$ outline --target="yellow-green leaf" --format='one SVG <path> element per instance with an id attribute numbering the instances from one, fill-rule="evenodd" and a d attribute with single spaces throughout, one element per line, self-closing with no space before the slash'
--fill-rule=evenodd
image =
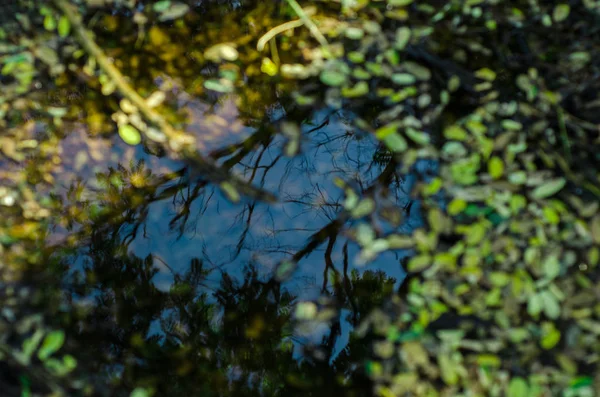
<path id="1" fill-rule="evenodd" d="M 548 350 L 554 347 L 561 339 L 561 335 L 560 331 L 556 329 L 552 324 L 544 329 L 543 328 L 543 333 L 542 338 L 540 344 L 544 349 Z"/>
<path id="2" fill-rule="evenodd" d="M 444 136 L 448 139 L 460 141 L 464 141 L 467 137 L 467 131 L 463 128 L 457 125 L 453 125 L 446 128 L 445 128 L 444 132 Z"/>
<path id="3" fill-rule="evenodd" d="M 60 17 L 58 24 L 58 32 L 60 37 L 66 37 L 69 35 L 71 26 L 69 21 L 67 17 L 63 15 L 63 16 Z"/>
<path id="4" fill-rule="evenodd" d="M 448 205 L 447 210 L 448 214 L 453 216 L 458 214 L 465 210 L 467 206 L 467 202 L 465 200 L 461 199 L 453 199 Z"/>
<path id="5" fill-rule="evenodd" d="M 417 272 L 422 270 L 428 267 L 431 263 L 431 256 L 427 254 L 423 254 L 414 257 L 410 260 L 407 266 L 407 271 L 412 272 Z"/>
<path id="6" fill-rule="evenodd" d="M 240 195 L 236 188 L 229 182 L 221 182 L 220 186 L 223 191 L 226 195 L 229 200 L 233 202 L 238 202 L 240 199 Z"/>
<path id="7" fill-rule="evenodd" d="M 501 177 L 503 175 L 504 171 L 504 165 L 503 161 L 499 157 L 495 156 L 489 160 L 488 165 L 488 172 L 493 179 L 497 179 Z"/>
<path id="8" fill-rule="evenodd" d="M 517 377 L 511 379 L 508 390 L 507 397 L 530 397 L 528 384 L 523 378 Z"/>
<path id="9" fill-rule="evenodd" d="M 43 361 L 51 355 L 60 349 L 64 343 L 65 337 L 64 331 L 60 330 L 50 332 L 45 338 L 38 352 L 38 358 Z"/>
<path id="10" fill-rule="evenodd" d="M 489 81 L 490 82 L 494 81 L 496 77 L 496 73 L 492 70 L 488 68 L 484 68 L 480 69 L 475 72 L 475 76 L 483 80 Z"/>
<path id="11" fill-rule="evenodd" d="M 50 14 L 47 14 L 44 18 L 43 25 L 45 29 L 49 31 L 53 31 L 56 27 L 56 21 L 54 17 Z"/>
<path id="12" fill-rule="evenodd" d="M 139 131 L 135 128 L 128 124 L 120 126 L 118 131 L 119 135 L 123 140 L 127 144 L 134 146 L 141 142 L 141 135 Z"/>
<path id="13" fill-rule="evenodd" d="M 278 68 L 276 64 L 269 58 L 263 58 L 262 60 L 261 67 L 261 71 L 266 74 L 270 76 L 274 76 L 278 73 Z"/>

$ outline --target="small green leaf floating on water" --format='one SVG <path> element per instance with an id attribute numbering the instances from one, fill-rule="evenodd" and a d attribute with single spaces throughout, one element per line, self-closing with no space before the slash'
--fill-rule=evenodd
<path id="1" fill-rule="evenodd" d="M 29 363 L 30 358 L 41 341 L 43 336 L 43 331 L 38 329 L 31 337 L 27 339 L 23 342 L 22 351 L 24 363 Z"/>
<path id="2" fill-rule="evenodd" d="M 49 31 L 53 31 L 56 27 L 56 21 L 54 17 L 50 14 L 47 14 L 44 18 L 43 25 L 45 29 Z"/>
<path id="3" fill-rule="evenodd" d="M 45 338 L 38 352 L 38 358 L 43 361 L 51 355 L 60 349 L 64 343 L 65 337 L 64 331 L 60 330 L 49 332 Z"/>
<path id="4" fill-rule="evenodd" d="M 565 186 L 566 182 L 565 178 L 557 178 L 544 183 L 533 190 L 531 194 L 533 198 L 537 199 L 541 199 L 549 197 L 557 193 Z"/>
<path id="5" fill-rule="evenodd" d="M 523 378 L 517 377 L 512 379 L 511 379 L 508 390 L 507 397 L 529 397 L 529 387 L 526 381 Z"/>
<path id="6" fill-rule="evenodd" d="M 395 36 L 396 41 L 394 45 L 394 48 L 398 50 L 402 50 L 406 47 L 410 40 L 411 36 L 411 32 L 410 28 L 406 27 L 400 27 L 396 32 L 396 38 Z"/>
<path id="7" fill-rule="evenodd" d="M 570 13 L 570 6 L 567 4 L 558 4 L 560 5 L 555 6 L 553 13 L 553 18 L 555 22 L 561 22 L 568 18 L 568 17 Z"/>
<path id="8" fill-rule="evenodd" d="M 346 75 L 338 71 L 332 70 L 324 70 L 320 75 L 320 81 L 329 86 L 337 87 L 343 85 L 346 81 Z"/>
<path id="9" fill-rule="evenodd" d="M 130 397 L 150 397 L 151 395 L 146 389 L 139 387 L 137 387 L 131 392 Z"/>
<path id="10" fill-rule="evenodd" d="M 229 182 L 222 182 L 220 185 L 221 188 L 226 195 L 230 201 L 235 202 L 233 203 L 239 202 L 240 198 L 240 195 L 236 188 Z"/>
<path id="11" fill-rule="evenodd" d="M 58 32 L 61 38 L 62 37 L 66 37 L 69 35 L 71 26 L 69 21 L 67 17 L 65 16 L 61 16 L 58 23 Z"/>
<path id="12" fill-rule="evenodd" d="M 118 133 L 124 142 L 128 144 L 133 146 L 138 145 L 141 141 L 141 135 L 137 129 L 130 125 L 126 124 L 119 127 Z"/>
<path id="13" fill-rule="evenodd" d="M 499 157 L 495 156 L 489 160 L 488 165 L 488 172 L 493 179 L 497 179 L 501 177 L 503 175 L 504 171 L 504 163 Z"/>
<path id="14" fill-rule="evenodd" d="M 153 8 L 154 11 L 160 13 L 161 13 L 167 10 L 171 4 L 171 1 L 169 0 L 164 0 L 154 3 Z"/>

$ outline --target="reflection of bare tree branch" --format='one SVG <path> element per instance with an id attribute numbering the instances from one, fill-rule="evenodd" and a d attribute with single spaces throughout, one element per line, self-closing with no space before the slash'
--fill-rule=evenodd
<path id="1" fill-rule="evenodd" d="M 312 252 L 326 240 L 332 236 L 337 235 L 349 218 L 349 214 L 345 211 L 342 211 L 337 217 L 319 230 L 311 235 L 307 244 L 292 256 L 292 261 L 297 262 Z M 378 186 L 387 186 L 394 174 L 396 164 L 394 160 L 390 160 L 390 161 L 381 173 L 376 179 L 368 188 L 364 190 L 364 193 L 370 193 Z"/>
<path id="2" fill-rule="evenodd" d="M 337 275 L 338 271 L 335 269 L 331 255 L 337 238 L 337 234 L 330 237 L 324 256 L 325 262 L 326 265 L 324 269 L 323 276 L 322 293 L 325 293 L 327 287 L 329 276 L 329 270 L 334 271 Z"/>
<path id="3" fill-rule="evenodd" d="M 343 278 L 344 288 L 346 293 L 347 299 L 350 304 L 352 308 L 352 325 L 357 326 L 358 307 L 356 303 L 351 284 L 348 274 L 349 261 L 348 256 L 348 242 L 347 240 L 343 247 Z"/>

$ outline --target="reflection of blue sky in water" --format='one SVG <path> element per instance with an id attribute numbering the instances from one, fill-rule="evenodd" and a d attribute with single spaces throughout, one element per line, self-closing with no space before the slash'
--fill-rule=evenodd
<path id="1" fill-rule="evenodd" d="M 184 274 L 188 269 L 191 259 L 197 257 L 203 260 L 206 268 L 215 268 L 209 278 L 208 287 L 217 289 L 223 271 L 238 279 L 244 276 L 244 267 L 252 263 L 265 276 L 269 276 L 280 261 L 291 257 L 307 244 L 311 235 L 335 219 L 344 200 L 343 191 L 333 183 L 337 176 L 358 189 L 369 188 L 385 167 L 374 163 L 373 158 L 379 142 L 370 134 L 359 137 L 344 123 L 346 115 L 339 112 L 323 111 L 317 114 L 312 124 L 303 125 L 302 153 L 292 158 L 283 156 L 286 139 L 278 134 L 268 147 L 255 149 L 233 168 L 233 172 L 252 183 L 276 194 L 280 200 L 277 204 L 254 203 L 247 199 L 235 204 L 227 200 L 218 188 L 212 185 L 203 188 L 191 207 L 184 233 L 180 237 L 178 225 L 170 228 L 169 223 L 178 213 L 180 206 L 172 198 L 150 204 L 144 232 L 138 232 L 130 246 L 130 252 L 142 258 L 151 253 L 160 272 L 152 279 L 159 289 L 169 290 L 174 280 L 174 273 Z M 324 277 L 326 241 L 302 259 L 292 277 L 283 284 L 299 300 L 311 300 L 320 297 Z M 179 168 L 176 162 L 164 158 L 160 159 L 144 153 L 141 147 L 131 148 L 113 140 L 103 143 L 88 143 L 92 149 L 99 152 L 110 147 L 110 164 L 120 163 L 128 169 L 131 160 L 143 158 L 151 169 L 158 174 Z M 348 247 L 350 270 L 381 270 L 400 283 L 405 276 L 399 260 L 409 252 L 386 252 L 361 267 L 354 264 L 360 248 L 351 242 Z M 409 194 L 415 179 L 414 175 L 403 176 L 401 185 L 393 185 L 389 196 L 393 204 L 402 207 L 409 202 Z M 419 202 L 414 202 L 407 217 L 396 231 L 409 233 L 421 224 Z M 343 247 L 347 239 L 342 233 L 338 237 L 330 256 L 337 271 L 343 271 Z M 102 169 L 102 161 L 85 165 L 76 171 L 90 187 L 94 185 L 94 171 Z M 328 327 L 317 327 L 311 335 L 297 336 L 296 341 L 319 343 Z M 336 342 L 334 358 L 347 343 L 350 325 L 342 319 L 342 333 Z M 204 149 L 213 150 L 235 142 L 231 136 L 224 136 L 221 146 L 216 146 L 218 131 Z M 210 124 L 198 114 L 199 128 L 195 131 L 201 137 Z M 432 165 L 422 161 L 415 166 L 417 173 L 424 174 Z M 248 127 L 238 128 L 238 142 L 253 132 Z M 74 259 L 75 268 L 80 268 L 86 261 L 86 255 Z M 150 333 L 160 333 L 160 326 L 157 320 Z M 315 128 L 328 118 L 330 123 L 321 128 Z M 389 225 L 381 225 L 386 233 L 392 231 Z M 274 113 L 272 117 L 276 119 L 283 115 Z"/>
<path id="2" fill-rule="evenodd" d="M 216 187 L 210 185 L 195 201 L 184 233 L 180 238 L 178 229 L 169 228 L 169 222 L 178 213 L 172 199 L 151 204 L 145 233 L 139 233 L 130 247 L 137 256 L 144 257 L 150 253 L 161 258 L 154 263 L 162 270 L 153 278 L 158 288 L 168 290 L 174 278 L 173 272 L 184 274 L 192 258 L 199 257 L 205 262 L 205 267 L 219 269 L 213 272 L 210 280 L 213 287 L 217 287 L 222 272 L 241 279 L 244 267 L 251 263 L 266 275 L 270 275 L 278 262 L 295 254 L 309 241 L 310 236 L 334 219 L 344 199 L 342 190 L 334 184 L 334 178 L 338 177 L 363 188 L 369 187 L 381 172 L 383 165 L 373 165 L 373 156 L 378 144 L 373 136 L 367 135 L 359 139 L 345 133 L 350 129 L 334 113 L 328 125 L 304 136 L 301 154 L 292 158 L 281 155 L 285 141 L 279 137 L 266 149 L 254 150 L 233 171 L 248 180 L 256 168 L 253 183 L 277 194 L 281 202 L 275 204 L 253 203 L 247 200 L 234 205 L 226 199 Z M 299 262 L 297 269 L 291 278 L 283 285 L 299 299 L 317 299 L 321 292 L 325 265 L 324 255 L 326 242 Z M 386 252 L 364 266 L 357 267 L 354 262 L 359 250 L 357 244 L 349 244 L 350 269 L 369 270 L 382 270 L 400 283 L 405 275 L 398 260 L 408 252 Z M 421 225 L 419 203 L 413 203 L 410 213 L 397 231 L 407 232 Z M 414 177 L 408 176 L 392 195 L 400 207 L 406 205 Z M 338 236 L 331 257 L 336 268 L 342 271 L 344 236 Z M 342 319 L 342 333 L 335 346 L 335 357 L 347 343 L 350 325 Z M 299 338 L 300 343 L 312 341 L 318 343 L 328 327 Z M 323 122 L 329 113 L 321 112 L 313 124 L 304 126 L 304 133 Z M 418 168 L 428 167 L 428 164 L 417 164 Z"/>
<path id="3" fill-rule="evenodd" d="M 232 204 L 213 186 L 208 187 L 192 205 L 190 218 L 183 236 L 179 237 L 179 230 L 169 228 L 169 222 L 177 213 L 172 200 L 166 200 L 151 205 L 145 234 L 139 233 L 131 246 L 134 254 L 143 257 L 150 253 L 159 256 L 172 270 L 157 260 L 156 264 L 162 270 L 155 278 L 157 286 L 162 289 L 168 289 L 173 279 L 172 271 L 184 274 L 192 258 L 200 257 L 207 266 L 241 278 L 243 267 L 253 262 L 264 274 L 269 274 L 280 260 L 291 256 L 305 245 L 312 234 L 333 220 L 340 209 L 344 198 L 341 189 L 334 185 L 334 177 L 357 182 L 366 188 L 381 172 L 382 166 L 373 166 L 372 161 L 377 144 L 370 135 L 359 140 L 344 136 L 348 128 L 334 115 L 327 126 L 309 135 L 303 143 L 301 154 L 293 158 L 282 156 L 281 150 L 285 143 L 283 139 L 277 140 L 261 154 L 259 149 L 249 155 L 233 171 L 247 179 L 254 168 L 258 169 L 253 183 L 276 193 L 281 202 L 275 204 L 256 203 L 254 209 L 249 201 Z M 302 260 L 292 278 L 284 285 L 301 299 L 314 299 L 319 295 L 323 278 L 325 243 Z M 388 253 L 359 268 L 383 271 L 400 281 L 403 275 L 398 256 Z M 399 229 L 407 230 L 420 224 L 418 205 L 413 205 L 409 217 Z M 341 270 L 343 238 L 338 238 L 332 256 L 335 267 Z M 405 205 L 411 184 L 410 177 L 397 192 L 398 205 Z M 350 259 L 356 257 L 358 247 L 352 244 L 348 247 Z M 321 113 L 315 125 L 321 123 L 327 113 Z M 220 277 L 220 271 L 213 274 L 216 283 Z M 306 131 L 314 127 L 306 125 Z"/>

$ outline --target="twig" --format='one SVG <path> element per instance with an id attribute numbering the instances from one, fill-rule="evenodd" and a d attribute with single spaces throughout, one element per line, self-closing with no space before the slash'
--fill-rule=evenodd
<path id="1" fill-rule="evenodd" d="M 329 50 L 329 46 L 326 39 L 315 24 L 310 18 L 307 13 L 303 10 L 296 0 L 287 0 L 288 4 L 292 7 L 293 10 L 299 17 L 308 28 L 310 32 L 324 48 L 324 49 Z"/>
<path id="2" fill-rule="evenodd" d="M 267 43 L 277 35 L 285 31 L 299 27 L 305 24 L 302 20 L 293 20 L 295 21 L 290 21 L 280 25 L 271 29 L 264 35 L 258 40 L 257 47 L 257 51 L 262 51 Z"/>

